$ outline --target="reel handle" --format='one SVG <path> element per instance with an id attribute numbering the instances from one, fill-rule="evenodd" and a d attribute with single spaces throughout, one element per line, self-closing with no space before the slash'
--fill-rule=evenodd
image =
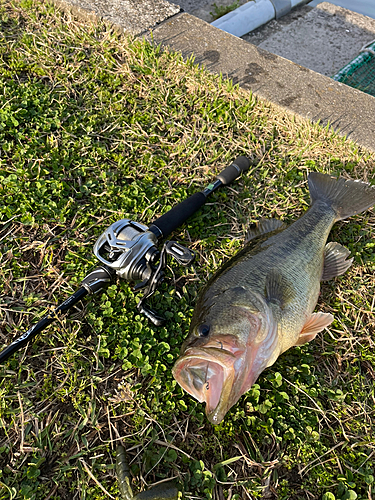
<path id="1" fill-rule="evenodd" d="M 210 184 L 202 191 L 192 195 L 175 206 L 165 214 L 158 218 L 150 225 L 149 230 L 156 235 L 157 239 L 165 238 L 197 211 L 204 205 L 208 196 L 214 191 L 221 186 L 230 184 L 232 182 L 250 167 L 250 160 L 244 156 L 239 156 L 234 162 L 223 170 L 217 177 L 215 182 Z"/>

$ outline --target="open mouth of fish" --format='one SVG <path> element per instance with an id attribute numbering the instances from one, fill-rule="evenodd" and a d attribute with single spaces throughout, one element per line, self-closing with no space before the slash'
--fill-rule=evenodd
<path id="1" fill-rule="evenodd" d="M 201 348 L 195 348 L 187 349 L 184 356 L 178 359 L 173 369 L 173 373 L 175 378 L 184 390 L 185 390 L 200 402 L 206 402 L 206 414 L 210 421 L 215 424 L 219 423 L 224 417 L 229 408 L 237 401 L 239 396 L 234 401 L 234 396 L 232 392 L 236 374 L 236 362 L 239 358 L 236 354 L 225 349 L 205 346 Z"/>

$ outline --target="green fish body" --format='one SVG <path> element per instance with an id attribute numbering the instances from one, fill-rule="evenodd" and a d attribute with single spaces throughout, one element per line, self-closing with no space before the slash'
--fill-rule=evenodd
<path id="1" fill-rule="evenodd" d="M 330 230 L 335 222 L 363 211 L 375 204 L 375 188 L 363 182 L 335 178 L 320 173 L 311 173 L 308 180 L 312 204 L 309 210 L 299 219 L 287 228 L 279 221 L 260 221 L 257 230 L 249 232 L 246 246 L 222 267 L 209 281 L 202 291 L 195 308 L 188 338 L 182 348 L 182 355 L 177 361 L 173 369 L 174 377 L 183 388 L 201 402 L 206 402 L 206 413 L 211 423 L 218 424 L 227 412 L 252 385 L 263 370 L 273 364 L 279 355 L 291 347 L 311 340 L 333 321 L 333 315 L 324 313 L 313 313 L 319 294 L 321 281 L 343 274 L 351 264 L 352 259 L 347 259 L 349 251 L 338 243 L 326 243 Z"/>

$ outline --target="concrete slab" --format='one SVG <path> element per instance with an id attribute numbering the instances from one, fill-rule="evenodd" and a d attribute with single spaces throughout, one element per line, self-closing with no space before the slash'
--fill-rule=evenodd
<path id="1" fill-rule="evenodd" d="M 304 16 L 314 8 L 309 5 L 302 5 L 292 10 L 287 14 L 277 20 L 275 19 L 263 25 L 249 33 L 241 37 L 243 39 L 257 46 L 268 39 L 270 37 L 277 32 L 279 32 L 284 26 L 288 26 Z"/>
<path id="2" fill-rule="evenodd" d="M 344 66 L 357 56 L 364 45 L 375 38 L 375 19 L 356 13 L 330 3 L 325 2 L 312 9 L 308 7 L 297 9 L 284 18 L 270 22 L 266 26 L 244 36 L 243 39 L 275 54 L 279 55 L 305 67 L 327 76 L 333 76 Z"/>
<path id="3" fill-rule="evenodd" d="M 331 0 L 330 4 L 331 3 L 335 4 L 355 12 L 371 17 L 375 19 L 375 4 L 374 0 Z M 309 5 L 313 7 L 322 1 L 320 0 L 313 0 Z"/>
<path id="4" fill-rule="evenodd" d="M 281 57 L 273 54 L 222 31 L 188 14 L 184 13 L 166 21 L 152 31 L 154 43 L 167 46 L 174 50 L 179 51 L 186 57 L 194 53 L 195 61 L 213 73 L 221 73 L 246 89 L 250 90 L 259 97 L 264 98 L 301 116 L 324 125 L 330 123 L 333 128 L 375 152 L 375 98 L 331 79 Z"/>
<path id="5" fill-rule="evenodd" d="M 115 25 L 117 29 L 133 35 L 138 35 L 142 33 L 181 11 L 178 5 L 169 3 L 167 0 L 71 0 L 55 0 L 55 3 L 64 9 L 70 11 L 84 18 L 98 18 Z"/>
<path id="6" fill-rule="evenodd" d="M 174 3 L 179 4 L 184 11 L 198 18 L 210 23 L 219 17 L 244 4 L 248 2 L 248 0 L 178 0 L 172 1 Z"/>

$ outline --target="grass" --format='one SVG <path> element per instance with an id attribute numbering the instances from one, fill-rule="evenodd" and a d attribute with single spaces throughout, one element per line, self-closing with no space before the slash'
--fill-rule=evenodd
<path id="1" fill-rule="evenodd" d="M 167 279 L 154 298 L 154 306 L 169 319 L 165 327 L 156 328 L 136 311 L 137 296 L 126 282 L 118 282 L 50 327 L 35 342 L 12 357 L 0 371 L 0 499 L 103 499 L 120 495 L 114 473 L 114 452 L 118 438 L 124 440 L 130 457 L 135 488 L 143 489 L 163 479 L 177 477 L 187 498 L 216 499 L 371 499 L 374 494 L 375 441 L 374 425 L 375 381 L 374 329 L 375 259 L 373 237 L 375 219 L 373 211 L 335 225 L 331 238 L 349 247 L 356 260 L 345 276 L 323 285 L 318 308 L 336 315 L 331 328 L 310 344 L 287 351 L 215 428 L 206 421 L 203 406 L 184 393 L 174 381 L 170 372 L 187 331 L 198 290 L 212 272 L 241 246 L 248 225 L 263 216 L 292 221 L 308 207 L 306 173 L 314 169 L 374 181 L 375 156 L 323 128 L 295 118 L 218 77 L 213 77 L 182 57 L 144 42 L 122 38 L 105 25 L 81 23 L 45 2 L 1 0 L 0 72 L 0 249 L 0 344 L 4 347 L 71 293 L 96 263 L 91 250 L 95 240 L 109 224 L 125 216 L 147 224 L 178 202 L 208 184 L 222 168 L 240 153 L 252 159 L 251 171 L 232 186 L 216 192 L 208 204 L 175 233 L 173 237 L 197 252 L 195 268 L 181 269 L 171 263 Z"/>
<path id="2" fill-rule="evenodd" d="M 236 0 L 236 1 L 229 5 L 218 5 L 215 3 L 213 4 L 214 10 L 214 12 L 210 12 L 214 19 L 215 20 L 238 8 L 239 6 L 239 0 Z"/>

